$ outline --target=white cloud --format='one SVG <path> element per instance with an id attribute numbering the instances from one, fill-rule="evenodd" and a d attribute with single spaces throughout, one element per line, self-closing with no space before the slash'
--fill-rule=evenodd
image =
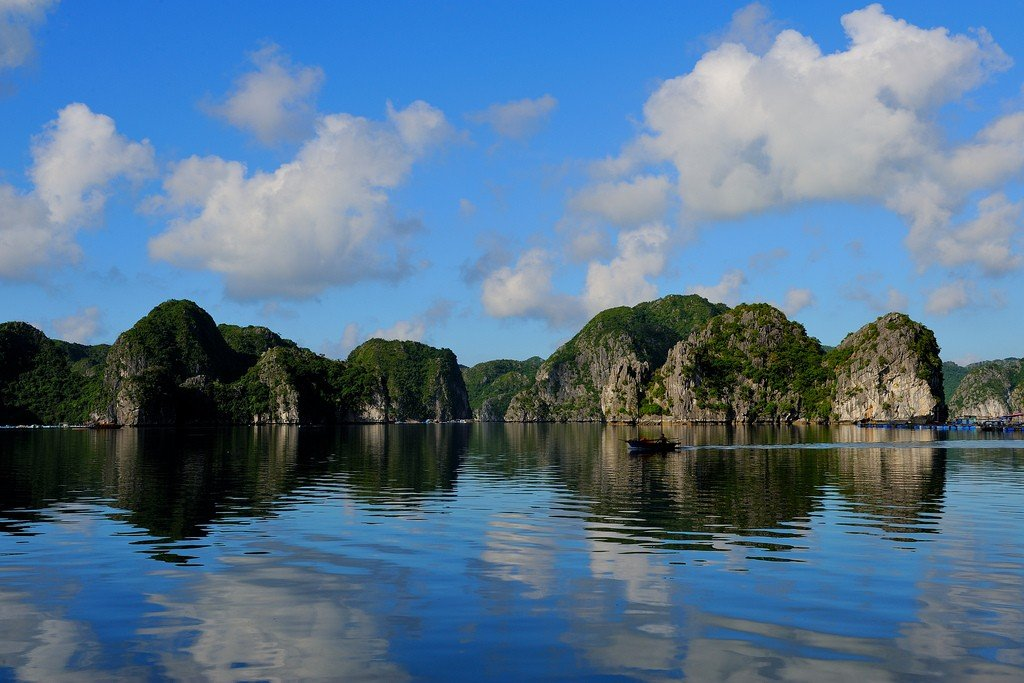
<path id="1" fill-rule="evenodd" d="M 415 319 L 407 321 L 398 321 L 390 327 L 378 329 L 371 333 L 368 338 L 378 338 L 388 340 L 402 340 L 422 342 L 427 331 L 425 322 L 421 319 Z"/>
<path id="2" fill-rule="evenodd" d="M 455 305 L 451 300 L 438 299 L 427 310 L 409 320 L 401 320 L 386 328 L 379 328 L 368 334 L 364 334 L 362 327 L 356 323 L 349 323 L 344 329 L 341 339 L 337 342 L 328 342 L 323 345 L 322 349 L 325 354 L 337 358 L 344 358 L 357 346 L 369 339 L 374 338 L 423 342 L 428 340 L 432 330 L 447 323 L 453 313 Z"/>
<path id="3" fill-rule="evenodd" d="M 657 288 L 648 278 L 659 276 L 664 269 L 666 260 L 665 249 L 669 239 L 668 230 L 663 224 L 655 223 L 620 234 L 618 241 L 618 254 L 608 264 L 593 262 L 589 265 L 582 300 L 590 315 L 615 306 L 630 305 L 657 297 Z"/>
<path id="4" fill-rule="evenodd" d="M 782 309 L 789 317 L 795 316 L 805 309 L 815 304 L 815 297 L 813 293 L 810 289 L 800 288 L 791 288 L 786 292 L 785 299 Z"/>
<path id="5" fill-rule="evenodd" d="M 781 31 L 763 56 L 732 40 L 704 54 L 690 73 L 665 81 L 644 105 L 645 133 L 626 145 L 620 157 L 602 162 L 604 171 L 633 172 L 639 166 L 672 163 L 687 221 L 701 222 L 736 217 L 807 201 L 872 200 L 898 212 L 911 225 L 906 244 L 920 265 L 971 265 L 991 274 L 1018 265 L 1007 243 L 1011 210 L 1002 210 L 1000 227 L 957 226 L 956 217 L 979 191 L 990 194 L 1024 168 L 1024 113 L 1013 113 L 998 119 L 964 144 L 950 145 L 935 111 L 957 101 L 995 72 L 1006 69 L 1010 61 L 983 29 L 970 36 L 950 34 L 945 28 L 923 29 L 885 14 L 877 4 L 841 17 L 850 42 L 847 49 L 825 55 L 810 38 L 792 30 Z M 931 245 L 946 238 L 956 243 L 973 229 L 983 240 L 976 252 L 953 258 Z M 739 24 L 755 26 L 763 19 L 756 8 L 746 10 Z M 994 221 L 991 206 L 977 209 Z"/>
<path id="6" fill-rule="evenodd" d="M 74 239 L 74 232 L 51 222 L 46 204 L 34 194 L 21 194 L 9 185 L 0 184 L 0 277 L 17 280 L 30 279 L 36 271 L 49 266 L 77 262 L 81 257 L 81 251 Z"/>
<path id="7" fill-rule="evenodd" d="M 519 140 L 524 140 L 539 132 L 557 106 L 557 99 L 549 94 L 535 99 L 524 99 L 501 104 L 495 104 L 482 111 L 467 115 L 472 122 L 490 125 L 499 136 Z"/>
<path id="8" fill-rule="evenodd" d="M 925 307 L 929 313 L 944 316 L 956 311 L 968 308 L 1003 308 L 1006 304 L 1003 292 L 996 290 L 981 291 L 975 282 L 964 279 L 957 279 L 935 289 L 928 296 Z"/>
<path id="9" fill-rule="evenodd" d="M 781 22 L 771 19 L 769 11 L 765 6 L 758 2 L 753 2 L 737 10 L 733 14 L 729 25 L 722 33 L 714 35 L 709 42 L 714 47 L 724 43 L 733 43 L 743 45 L 754 54 L 763 54 L 770 48 L 776 36 L 781 31 Z"/>
<path id="10" fill-rule="evenodd" d="M 186 268 L 209 270 L 224 275 L 227 294 L 238 299 L 311 296 L 331 286 L 377 278 L 396 279 L 411 269 L 401 245 L 413 226 L 392 217 L 387 192 L 399 185 L 429 146 L 449 137 L 451 130 L 442 113 L 424 102 L 417 102 L 399 112 L 389 105 L 387 121 L 377 122 L 344 114 L 325 115 L 318 120 L 316 136 L 304 143 L 293 160 L 270 172 L 248 173 L 244 164 L 213 157 L 191 158 L 177 164 L 165 182 L 164 205 L 180 210 L 165 232 L 150 241 L 150 256 Z"/>
<path id="11" fill-rule="evenodd" d="M 106 116 L 94 113 L 84 104 L 71 104 L 64 108 L 33 142 L 32 151 L 34 163 L 27 173 L 34 183 L 33 190 L 22 192 L 7 184 L 0 183 L 0 277 L 12 279 L 29 279 L 41 269 L 79 261 L 82 254 L 75 240 L 78 229 L 96 220 L 106 201 L 110 185 L 119 178 L 138 180 L 153 172 L 153 150 L 147 141 L 133 142 L 118 133 L 113 120 Z"/>
<path id="12" fill-rule="evenodd" d="M 670 180 L 663 176 L 645 175 L 621 182 L 606 182 L 583 189 L 570 199 L 568 206 L 575 211 L 595 215 L 617 225 L 628 226 L 638 225 L 662 219 L 668 208 L 672 185 Z"/>
<path id="13" fill-rule="evenodd" d="M 424 342 L 430 330 L 447 323 L 453 312 L 455 304 L 451 300 L 442 299 L 435 302 L 423 313 L 409 320 L 399 321 L 389 327 L 376 330 L 367 338 L 379 338 L 391 340 L 406 340 Z"/>
<path id="14" fill-rule="evenodd" d="M 270 45 L 248 55 L 256 69 L 239 77 L 224 102 L 206 107 L 210 113 L 223 119 L 234 126 L 252 133 L 265 145 L 285 140 L 300 140 L 312 131 L 316 117 L 314 99 L 324 80 L 323 70 L 318 67 L 305 67 L 294 64 L 274 45 Z"/>
<path id="15" fill-rule="evenodd" d="M 48 206 L 51 220 L 57 224 L 73 224 L 88 220 L 104 207 L 109 183 L 120 176 L 137 182 L 155 172 L 153 149 L 147 140 L 133 142 L 117 132 L 113 118 L 92 112 L 85 104 L 74 103 L 65 107 L 34 141 L 32 149 L 34 164 L 30 172 L 37 194 Z"/>
<path id="16" fill-rule="evenodd" d="M 573 262 L 580 263 L 606 258 L 610 258 L 614 251 L 608 232 L 604 230 L 588 225 L 576 225 L 566 232 L 567 242 L 563 250 Z"/>
<path id="17" fill-rule="evenodd" d="M 34 51 L 34 42 L 32 32 L 36 25 L 42 23 L 48 10 L 57 4 L 57 0 L 0 0 L 0 71 L 20 66 L 31 57 Z"/>
<path id="18" fill-rule="evenodd" d="M 1019 229 L 1022 204 L 1009 202 L 1004 194 L 998 193 L 979 200 L 977 217 L 958 226 L 937 239 L 933 245 L 937 260 L 944 265 L 951 267 L 971 263 L 977 263 L 985 273 L 995 275 L 1001 274 L 1017 269 L 1021 263 L 1021 256 L 1012 251 L 1012 241 Z"/>
<path id="19" fill-rule="evenodd" d="M 894 287 L 887 288 L 883 296 L 868 286 L 883 280 L 882 273 L 864 273 L 856 277 L 856 284 L 851 283 L 843 288 L 843 296 L 848 300 L 863 302 L 870 310 L 881 313 L 897 311 L 906 312 L 909 304 L 908 297 Z"/>
<path id="20" fill-rule="evenodd" d="M 553 326 L 577 320 L 580 314 L 578 302 L 572 297 L 556 294 L 553 289 L 552 281 L 555 265 L 550 254 L 543 249 L 535 248 L 522 254 L 514 265 L 501 267 L 485 278 L 482 287 L 482 302 L 487 313 L 498 318 L 530 317 L 543 319 Z"/>
<path id="21" fill-rule="evenodd" d="M 712 302 L 733 305 L 738 304 L 740 288 L 746 283 L 746 277 L 740 270 L 734 269 L 724 273 L 721 279 L 717 284 L 708 286 L 700 285 L 694 286 L 687 289 L 687 294 L 697 294 Z"/>
<path id="22" fill-rule="evenodd" d="M 958 280 L 942 286 L 931 292 L 927 299 L 925 308 L 930 313 L 938 315 L 947 315 L 952 312 L 969 306 L 978 298 L 974 285 L 963 280 Z"/>
<path id="23" fill-rule="evenodd" d="M 469 219 L 477 213 L 477 207 L 473 202 L 466 198 L 460 198 L 459 203 L 459 213 L 461 217 Z"/>
<path id="24" fill-rule="evenodd" d="M 58 338 L 66 341 L 85 344 L 90 342 L 102 329 L 102 313 L 98 307 L 90 306 L 77 313 L 66 317 L 53 320 L 52 324 Z"/>
<path id="25" fill-rule="evenodd" d="M 363 332 L 361 327 L 358 323 L 352 322 L 345 326 L 340 340 L 336 341 L 325 341 L 321 346 L 321 352 L 328 357 L 343 359 L 347 357 L 351 351 L 368 338 Z"/>

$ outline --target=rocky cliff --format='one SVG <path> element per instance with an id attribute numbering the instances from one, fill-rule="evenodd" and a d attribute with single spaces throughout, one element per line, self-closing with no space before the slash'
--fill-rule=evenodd
<path id="1" fill-rule="evenodd" d="M 801 324 L 788 320 L 782 312 L 766 303 L 739 306 L 713 319 L 672 348 L 664 365 L 656 372 L 648 390 L 648 405 L 643 412 L 665 414 L 675 421 L 698 422 L 756 422 L 789 423 L 798 420 L 826 420 L 829 413 L 827 389 L 828 373 L 823 364 L 825 355 L 820 343 L 808 335 Z"/>
<path id="2" fill-rule="evenodd" d="M 949 400 L 949 409 L 951 417 L 977 416 L 982 417 L 997 417 L 1024 410 L 1024 359 L 1010 358 L 1008 359 L 975 363 L 966 368 L 966 372 Z"/>
<path id="3" fill-rule="evenodd" d="M 540 357 L 534 357 L 524 361 L 510 360 L 503 359 L 481 363 L 469 368 L 461 368 L 469 398 L 470 406 L 476 419 L 483 422 L 498 422 L 502 421 L 514 396 L 533 385 L 535 376 L 543 361 Z"/>
<path id="4" fill-rule="evenodd" d="M 193 302 L 185 300 L 170 300 L 159 305 L 127 331 L 120 335 L 108 353 L 104 378 L 109 400 L 105 413 L 108 419 L 127 425 L 172 425 L 182 422 L 202 421 L 203 416 L 213 417 L 209 387 L 212 381 L 229 381 L 238 376 L 242 368 L 238 355 L 229 347 L 209 314 Z"/>
<path id="5" fill-rule="evenodd" d="M 943 376 L 938 344 L 932 331 L 901 313 L 889 313 L 846 337 L 839 346 L 829 352 L 827 361 L 834 374 L 832 410 L 833 418 L 838 421 L 879 420 L 930 422 L 945 420 L 946 414 L 943 387 Z"/>
<path id="6" fill-rule="evenodd" d="M 378 422 L 383 421 L 447 421 L 472 418 L 467 389 L 454 353 L 448 349 L 438 349 L 417 342 L 371 339 L 353 350 L 347 360 L 345 383 L 350 392 L 352 416 L 356 421 Z"/>
<path id="7" fill-rule="evenodd" d="M 729 309 L 725 305 L 711 303 L 696 295 L 674 295 L 630 307 L 617 307 L 598 314 L 574 337 L 543 363 L 537 372 L 532 387 L 517 394 L 511 402 L 505 416 L 507 421 L 626 421 L 636 418 L 642 389 L 654 369 L 662 365 L 670 348 L 708 320 Z"/>

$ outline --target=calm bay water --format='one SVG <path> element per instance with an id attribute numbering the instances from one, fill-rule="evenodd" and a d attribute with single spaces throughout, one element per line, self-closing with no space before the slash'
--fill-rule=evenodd
<path id="1" fill-rule="evenodd" d="M 828 428 L 780 429 L 678 428 L 674 435 L 698 447 L 669 455 L 628 456 L 622 442 L 630 430 L 593 425 L 391 425 L 334 429 L 256 428 L 201 432 L 29 430 L 0 432 L 0 679 L 379 680 L 504 680 L 586 678 L 590 680 L 1024 680 L 1024 441 L 1020 436 Z"/>

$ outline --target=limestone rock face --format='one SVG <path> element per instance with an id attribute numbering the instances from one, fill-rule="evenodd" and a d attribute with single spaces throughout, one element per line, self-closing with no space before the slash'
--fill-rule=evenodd
<path id="1" fill-rule="evenodd" d="M 981 362 L 970 365 L 956 390 L 949 399 L 949 409 L 952 417 L 976 416 L 981 417 L 997 417 L 1024 410 L 1024 359 L 1009 358 L 1002 360 Z"/>
<path id="2" fill-rule="evenodd" d="M 670 348 L 697 327 L 728 309 L 725 305 L 711 303 L 701 297 L 672 295 L 631 307 L 617 307 L 599 313 L 575 336 L 542 364 L 531 387 L 517 394 L 510 404 L 504 419 L 519 422 L 554 421 L 627 421 L 636 418 L 638 401 L 644 404 L 643 390 L 653 369 L 662 365 Z"/>
<path id="3" fill-rule="evenodd" d="M 300 409 L 300 392 L 295 374 L 286 359 L 290 352 L 282 347 L 267 349 L 260 358 L 254 370 L 259 383 L 265 387 L 268 393 L 264 411 L 253 414 L 252 421 L 258 424 L 268 423 L 279 424 L 300 424 L 302 416 Z"/>
<path id="4" fill-rule="evenodd" d="M 213 321 L 206 312 L 191 301 L 171 300 L 159 305 L 127 331 L 121 334 L 109 351 L 103 382 L 110 399 L 107 418 L 125 425 L 172 425 L 178 422 L 182 409 L 194 417 L 197 384 L 182 386 L 190 378 L 198 376 L 221 379 L 236 373 L 239 369 L 236 354 L 228 347 Z"/>
<path id="5" fill-rule="evenodd" d="M 370 422 L 399 421 L 448 421 L 472 418 L 467 389 L 454 353 L 448 349 L 438 349 L 417 342 L 371 339 L 352 351 L 347 360 L 346 382 L 356 396 L 351 407 L 354 420 Z"/>
<path id="6" fill-rule="evenodd" d="M 916 421 L 920 422 L 941 421 L 947 416 L 942 386 L 943 380 L 938 345 L 931 330 L 901 313 L 889 313 L 846 337 L 840 345 L 829 353 L 828 363 L 834 368 L 834 394 L 832 409 L 834 419 L 843 422 L 866 420 Z"/>
<path id="7" fill-rule="evenodd" d="M 827 420 L 827 370 L 823 367 L 824 353 L 819 342 L 807 335 L 802 325 L 788 320 L 782 312 L 766 304 L 740 305 L 713 319 L 670 351 L 665 365 L 655 374 L 650 392 L 663 411 L 675 421 L 696 422 L 756 422 L 787 423 L 799 420 Z"/>

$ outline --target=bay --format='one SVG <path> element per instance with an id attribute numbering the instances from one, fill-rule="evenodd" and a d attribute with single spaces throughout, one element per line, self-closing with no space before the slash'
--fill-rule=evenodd
<path id="1" fill-rule="evenodd" d="M 602 425 L 360 425 L 342 428 L 269 427 L 198 431 L 148 430 L 0 430 L 0 680 L 680 680 L 1021 680 L 1024 676 L 1024 444 L 1023 435 L 820 427 L 764 428 L 680 427 L 668 431 L 689 447 L 667 455 L 629 456 L 623 442 L 632 430 Z"/>

